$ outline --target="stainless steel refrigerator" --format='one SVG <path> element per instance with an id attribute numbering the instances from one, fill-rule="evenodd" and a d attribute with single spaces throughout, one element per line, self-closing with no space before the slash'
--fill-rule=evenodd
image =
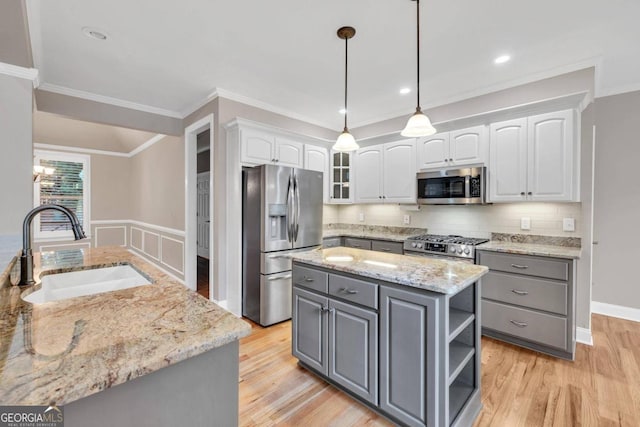
<path id="1" fill-rule="evenodd" d="M 264 326 L 280 322 L 291 318 L 292 297 L 291 260 L 287 255 L 293 252 L 312 249 L 320 245 L 322 239 L 323 177 L 322 172 L 272 165 L 263 165 L 255 168 L 243 168 L 243 311 L 244 316 Z"/>

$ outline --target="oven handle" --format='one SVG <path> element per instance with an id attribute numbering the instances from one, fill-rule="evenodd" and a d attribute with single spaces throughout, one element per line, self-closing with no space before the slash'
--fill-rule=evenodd
<path id="1" fill-rule="evenodd" d="M 465 198 L 469 198 L 471 197 L 470 184 L 470 175 L 466 175 L 465 177 L 464 192 L 464 196 Z"/>

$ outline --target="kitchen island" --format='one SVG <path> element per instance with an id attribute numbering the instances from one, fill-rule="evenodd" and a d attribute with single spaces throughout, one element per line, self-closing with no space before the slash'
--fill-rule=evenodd
<path id="1" fill-rule="evenodd" d="M 0 291 L 0 405 L 64 405 L 65 426 L 159 425 L 235 425 L 238 419 L 238 339 L 250 334 L 250 325 L 185 287 L 145 261 L 122 248 L 113 247 L 40 253 L 35 255 L 36 269 L 34 276 L 118 265 L 129 265 L 150 280 L 151 284 L 105 293 L 37 304 L 26 303 L 21 297 L 34 289 L 10 285 L 9 274 L 3 273 Z"/>
<path id="2" fill-rule="evenodd" d="M 439 259 L 414 257 L 342 247 L 293 254 L 293 303 L 292 352 L 303 366 L 398 424 L 414 426 L 471 426 L 480 411 L 480 278 L 489 271 L 483 266 Z"/>

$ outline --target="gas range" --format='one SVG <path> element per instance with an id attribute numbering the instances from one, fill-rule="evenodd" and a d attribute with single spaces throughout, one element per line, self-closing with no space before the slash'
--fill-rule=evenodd
<path id="1" fill-rule="evenodd" d="M 405 254 L 414 255 L 430 256 L 432 255 L 466 259 L 471 260 L 475 260 L 475 246 L 488 241 L 488 239 L 478 238 L 470 238 L 454 235 L 438 235 L 426 234 L 409 238 L 404 241 L 404 248 Z"/>

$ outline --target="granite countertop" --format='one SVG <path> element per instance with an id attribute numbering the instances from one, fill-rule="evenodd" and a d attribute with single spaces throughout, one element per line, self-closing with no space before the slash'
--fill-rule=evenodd
<path id="1" fill-rule="evenodd" d="M 499 241 L 490 241 L 477 246 L 476 245 L 476 250 L 482 250 L 507 253 L 531 255 L 571 259 L 579 259 L 581 255 L 581 248 L 552 245 Z"/>
<path id="2" fill-rule="evenodd" d="M 35 254 L 36 278 L 44 271 L 69 271 L 89 266 L 108 266 L 130 264 L 152 280 L 152 284 L 118 291 L 35 305 L 24 302 L 20 296 L 26 289 L 12 286 L 5 281 L 0 289 L 0 404 L 5 405 L 35 405 L 50 404 L 63 405 L 192 357 L 234 341 L 250 334 L 249 324 L 185 287 L 145 261 L 122 248 L 81 249 Z"/>
<path id="3" fill-rule="evenodd" d="M 427 229 L 389 226 L 373 226 L 350 224 L 330 224 L 323 231 L 323 238 L 336 237 L 350 237 L 389 241 L 402 242 L 410 237 L 427 233 Z"/>
<path id="4" fill-rule="evenodd" d="M 487 267 L 459 261 L 451 261 L 443 259 L 416 257 L 342 247 L 337 247 L 292 254 L 294 261 L 390 282 L 415 288 L 451 295 L 455 294 L 476 281 L 489 271 Z"/>

